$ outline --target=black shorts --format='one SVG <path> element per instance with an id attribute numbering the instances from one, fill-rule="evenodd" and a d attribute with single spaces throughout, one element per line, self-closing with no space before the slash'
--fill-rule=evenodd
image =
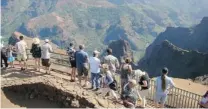
<path id="1" fill-rule="evenodd" d="M 76 61 L 70 61 L 71 66 L 72 68 L 76 68 Z"/>
<path id="2" fill-rule="evenodd" d="M 42 64 L 43 66 L 50 67 L 51 63 L 50 65 L 50 60 L 48 59 L 42 59 Z"/>

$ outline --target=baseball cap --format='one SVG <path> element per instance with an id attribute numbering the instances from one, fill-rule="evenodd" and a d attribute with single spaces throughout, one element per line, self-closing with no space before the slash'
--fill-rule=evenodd
<path id="1" fill-rule="evenodd" d="M 100 52 L 96 50 L 94 50 L 93 53 L 95 54 L 99 54 Z"/>
<path id="2" fill-rule="evenodd" d="M 45 39 L 45 42 L 48 43 L 49 41 L 49 39 Z"/>

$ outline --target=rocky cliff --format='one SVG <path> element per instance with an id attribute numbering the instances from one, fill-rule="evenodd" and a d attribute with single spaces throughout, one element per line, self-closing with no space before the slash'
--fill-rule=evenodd
<path id="1" fill-rule="evenodd" d="M 208 64 L 208 29 L 207 31 L 208 25 L 208 17 L 204 17 L 199 24 L 190 28 L 174 27 L 169 27 L 156 38 L 154 42 L 147 47 L 145 55 L 139 62 L 139 68 L 143 69 L 149 72 L 151 76 L 158 76 L 160 73 L 161 68 L 165 66 L 169 68 L 171 72 L 170 75 L 175 77 L 188 78 L 194 78 L 198 76 L 201 76 L 208 73 L 208 69 L 206 67 Z"/>
<path id="2" fill-rule="evenodd" d="M 109 44 L 108 48 L 111 48 L 113 51 L 113 55 L 117 57 L 120 63 L 121 62 L 122 62 L 125 57 L 130 57 L 133 61 L 133 52 L 132 52 L 130 44 L 129 45 L 128 41 L 121 39 L 119 40 L 113 41 Z"/>
<path id="3" fill-rule="evenodd" d="M 174 45 L 170 42 L 166 40 L 161 43 L 162 44 L 157 45 L 152 48 L 152 51 L 148 58 L 143 58 L 139 63 L 139 68 L 146 71 L 151 75 L 149 76 L 159 76 L 161 73 L 161 69 L 166 66 L 170 69 L 169 75 L 173 77 L 184 78 L 194 78 L 200 75 L 204 75 L 207 74 L 208 69 L 207 64 L 208 66 L 208 54 L 202 53 L 195 51 L 190 51 L 182 49 Z"/>
<path id="4" fill-rule="evenodd" d="M 169 41 L 178 47 L 183 48 L 181 49 L 191 50 L 195 50 L 201 52 L 208 52 L 208 43 L 207 45 L 208 39 L 208 29 L 207 31 L 208 25 L 208 17 L 204 17 L 199 24 L 193 27 L 189 28 L 177 27 L 178 28 L 172 27 L 168 27 L 165 32 L 160 33 L 159 35 L 151 45 L 147 48 L 146 53 L 147 56 L 152 53 L 151 52 L 153 47 L 159 44 L 165 40 L 167 40 Z"/>

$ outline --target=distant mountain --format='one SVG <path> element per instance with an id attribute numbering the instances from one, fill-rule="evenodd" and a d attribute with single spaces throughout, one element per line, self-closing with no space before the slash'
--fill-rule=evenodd
<path id="1" fill-rule="evenodd" d="M 96 49 L 103 49 L 113 40 L 124 39 L 128 41 L 132 49 L 137 52 L 138 57 L 142 54 L 149 43 L 151 43 L 156 36 L 161 32 L 164 31 L 167 26 L 189 26 L 194 24 L 199 21 L 202 17 L 208 15 L 207 11 L 208 1 L 206 0 L 136 0 L 1 0 L 2 19 L 1 26 L 1 35 L 4 37 L 9 38 L 14 31 L 20 32 L 30 37 L 38 36 L 42 39 L 49 38 L 56 44 L 61 47 L 67 46 L 69 42 L 73 42 L 77 44 L 84 43 L 87 47 L 86 49 L 90 52 Z"/>
<path id="2" fill-rule="evenodd" d="M 151 76 L 156 76 L 160 75 L 161 71 L 162 68 L 166 66 L 171 70 L 170 75 L 174 77 L 189 78 L 193 78 L 207 74 L 208 69 L 207 65 L 208 65 L 208 29 L 207 31 L 208 25 L 208 17 L 204 17 L 201 22 L 201 23 L 191 28 L 180 28 L 182 27 L 176 28 L 170 27 L 166 29 L 166 31 L 160 34 L 155 40 L 146 50 L 145 56 L 139 61 L 139 68 L 145 70 L 150 73 Z"/>

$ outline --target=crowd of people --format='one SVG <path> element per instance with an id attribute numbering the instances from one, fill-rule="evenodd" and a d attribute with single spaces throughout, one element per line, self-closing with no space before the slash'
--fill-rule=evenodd
<path id="1" fill-rule="evenodd" d="M 14 46 L 10 45 L 6 46 L 7 47 L 2 46 L 1 49 L 1 67 L 4 71 L 5 70 L 9 67 L 10 67 L 14 68 L 15 54 L 16 56 L 16 60 L 19 62 L 20 70 L 23 71 L 27 69 L 27 60 L 28 58 L 27 53 L 27 49 L 29 49 L 26 42 L 24 41 L 24 37 L 20 35 L 19 40 Z M 42 61 L 42 66 L 44 66 L 46 71 L 46 73 L 50 73 L 50 53 L 54 51 L 52 51 L 52 47 L 49 43 L 49 40 L 47 39 L 45 39 L 45 43 L 41 46 L 40 44 L 40 40 L 38 38 L 34 38 L 33 41 L 32 46 L 30 50 L 30 52 L 32 55 L 35 61 L 35 69 L 38 71 L 40 71 L 41 65 L 41 59 Z M 3 62 L 4 60 L 4 64 Z"/>
<path id="2" fill-rule="evenodd" d="M 91 89 L 94 91 L 98 91 L 102 88 L 102 92 L 106 92 L 105 96 L 112 96 L 117 102 L 122 101 L 124 106 L 130 108 L 136 107 L 138 99 L 142 100 L 141 101 L 141 106 L 145 108 L 147 103 L 146 98 L 149 94 L 150 86 L 150 79 L 148 73 L 140 70 L 133 70 L 131 63 L 131 58 L 126 57 L 124 63 L 120 63 L 116 57 L 112 55 L 113 51 L 109 48 L 106 49 L 106 56 L 100 60 L 99 56 L 100 52 L 96 50 L 93 51 L 92 56 L 89 56 L 87 52 L 85 52 L 85 45 L 79 45 L 79 49 L 76 51 L 74 44 L 70 42 L 68 49 L 66 50 L 68 55 L 71 69 L 70 73 L 71 75 L 71 82 L 76 82 L 76 76 L 78 76 L 78 81 L 79 85 L 84 87 L 88 86 L 89 75 L 90 75 Z M 1 67 L 3 68 L 3 60 L 5 65 L 5 70 L 8 66 L 8 61 L 10 66 L 11 67 L 15 67 L 13 63 L 15 59 L 13 55 L 15 51 L 22 71 L 23 70 L 27 69 L 27 54 L 26 50 L 28 48 L 23 36 L 19 36 L 19 40 L 13 48 L 10 44 L 5 50 L 5 46 L 1 48 Z M 40 72 L 41 64 L 45 67 L 46 74 L 50 74 L 50 66 L 51 64 L 50 59 L 50 55 L 53 51 L 48 39 L 45 39 L 45 43 L 42 45 L 40 45 L 40 40 L 34 37 L 32 46 L 30 52 L 31 52 L 35 62 L 35 69 Z M 164 67 L 161 71 L 161 76 L 156 77 L 155 91 L 156 89 L 155 96 L 155 102 L 156 106 L 160 107 L 164 107 L 169 91 L 175 86 L 174 83 L 170 77 L 168 77 L 168 68 Z M 115 78 L 118 73 L 120 77 L 120 82 Z M 81 83 L 84 79 L 84 84 Z M 121 93 L 118 95 L 117 91 Z M 207 97 L 208 94 L 204 96 Z M 205 100 L 207 104 L 207 99 Z M 118 91 L 119 89 L 120 86 L 120 91 Z"/>

